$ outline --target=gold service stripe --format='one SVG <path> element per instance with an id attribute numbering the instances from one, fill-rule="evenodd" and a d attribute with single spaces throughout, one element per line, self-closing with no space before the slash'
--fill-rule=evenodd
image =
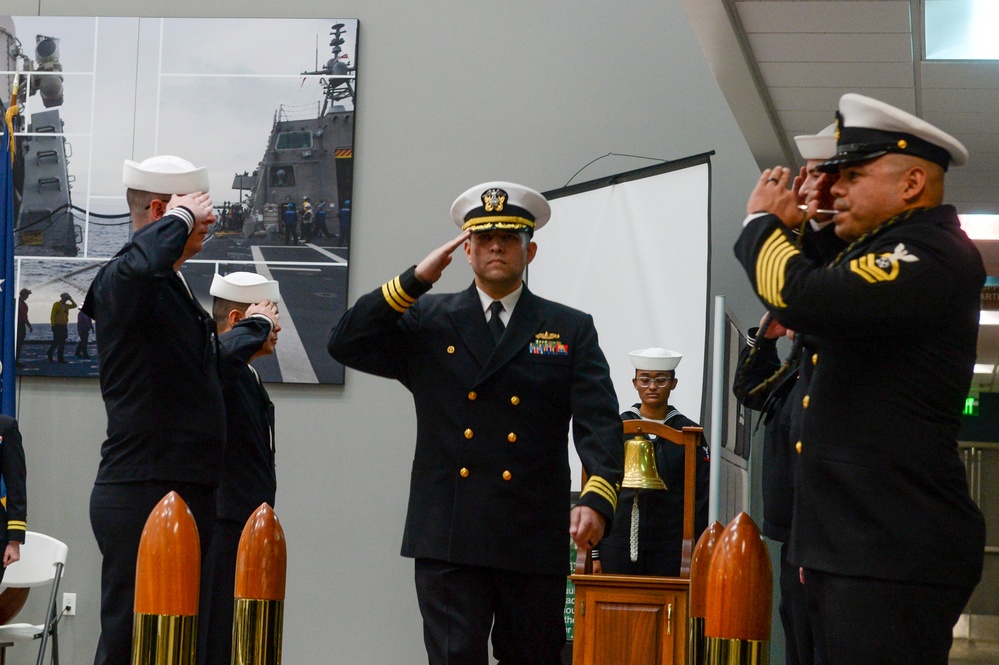
<path id="1" fill-rule="evenodd" d="M 388 304 L 398 312 L 403 313 L 415 302 L 415 298 L 410 297 L 403 289 L 398 276 L 389 282 L 383 284 L 382 289 L 383 296 Z"/>
<path id="2" fill-rule="evenodd" d="M 594 476 L 589 478 L 581 493 L 581 496 L 589 492 L 593 492 L 603 497 L 609 501 L 614 509 L 616 509 L 618 495 L 613 486 L 606 480 L 598 476 Z"/>

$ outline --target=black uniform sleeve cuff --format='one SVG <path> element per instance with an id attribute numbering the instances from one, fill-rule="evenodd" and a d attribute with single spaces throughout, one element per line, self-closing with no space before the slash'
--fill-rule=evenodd
<path id="1" fill-rule="evenodd" d="M 416 266 L 414 265 L 398 276 L 382 285 L 381 290 L 385 300 L 392 309 L 402 313 L 414 304 L 417 298 L 431 289 L 432 285 L 420 281 L 415 275 Z"/>
<path id="2" fill-rule="evenodd" d="M 186 225 L 188 229 L 188 235 L 192 232 L 194 227 L 195 217 L 191 210 L 184 206 L 177 206 L 166 213 L 166 215 L 172 215 L 182 220 Z"/>
<path id="3" fill-rule="evenodd" d="M 767 351 L 776 349 L 778 338 L 768 338 L 759 334 L 759 327 L 752 327 L 747 332 L 747 343 L 749 347 L 757 348 L 762 351 Z"/>
<path id="4" fill-rule="evenodd" d="M 13 541 L 21 543 L 25 542 L 26 522 L 18 520 L 8 520 L 7 527 L 7 538 L 8 542 Z"/>
<path id="5" fill-rule="evenodd" d="M 600 476 L 590 476 L 580 494 L 578 505 L 584 505 L 595 510 L 605 517 L 608 528 L 612 521 L 617 504 L 619 488 Z"/>
<path id="6" fill-rule="evenodd" d="M 246 318 L 259 319 L 268 323 L 269 327 L 268 334 L 272 331 L 274 327 L 274 323 L 272 319 L 268 316 L 264 314 L 260 313 L 255 313 Z"/>

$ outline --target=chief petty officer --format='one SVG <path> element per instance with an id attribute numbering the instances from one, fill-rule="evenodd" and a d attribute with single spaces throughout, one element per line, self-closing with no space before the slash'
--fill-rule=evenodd
<path id="1" fill-rule="evenodd" d="M 955 623 L 982 573 L 985 531 L 983 516 L 970 497 L 956 439 L 975 361 L 981 290 L 985 274 L 980 254 L 962 230 L 954 207 L 943 204 L 944 171 L 967 160 L 968 152 L 957 139 L 921 119 L 875 99 L 851 93 L 841 97 L 837 119 L 837 154 L 819 168 L 840 176 L 833 185 L 835 234 L 850 244 L 826 265 L 810 260 L 793 242 L 793 229 L 816 210 L 814 201 L 803 215 L 794 192 L 788 190 L 789 170 L 781 167 L 764 171 L 747 204 L 749 216 L 735 250 L 763 304 L 781 323 L 814 341 L 813 374 L 803 406 L 789 557 L 803 572 L 806 599 L 812 618 L 817 663 L 901 663 L 946 664 Z"/>

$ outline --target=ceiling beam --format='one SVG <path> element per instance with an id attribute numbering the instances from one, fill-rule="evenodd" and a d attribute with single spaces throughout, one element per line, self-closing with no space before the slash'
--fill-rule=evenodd
<path id="1" fill-rule="evenodd" d="M 712 72 L 761 171 L 777 164 L 794 165 L 796 159 L 757 65 L 737 11 L 731 0 L 680 0 L 691 26 Z"/>

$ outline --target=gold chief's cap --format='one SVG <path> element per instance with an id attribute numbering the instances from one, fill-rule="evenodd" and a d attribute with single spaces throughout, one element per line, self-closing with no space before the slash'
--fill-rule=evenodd
<path id="1" fill-rule="evenodd" d="M 968 152 L 964 145 L 954 137 L 922 119 L 878 100 L 854 93 L 847 93 L 841 97 L 836 118 L 837 151 L 835 155 L 818 167 L 821 171 L 837 172 L 839 167 L 873 159 L 889 153 L 909 154 L 938 164 L 946 171 L 949 165 L 962 165 L 968 160 Z"/>

